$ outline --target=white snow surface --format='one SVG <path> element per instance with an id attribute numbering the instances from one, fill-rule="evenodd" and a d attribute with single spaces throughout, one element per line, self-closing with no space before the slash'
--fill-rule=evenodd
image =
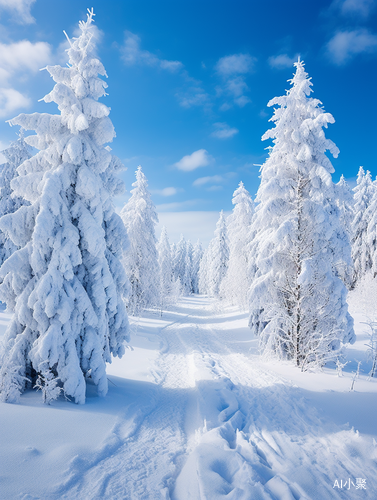
<path id="1" fill-rule="evenodd" d="M 0 498 L 5 500 L 105 499 L 156 500 L 223 499 L 234 500 L 375 499 L 377 488 L 376 466 L 377 462 L 377 379 L 367 380 L 369 365 L 365 357 L 367 338 L 364 313 L 357 309 L 357 296 L 351 303 L 351 311 L 355 317 L 356 343 L 347 351 L 350 362 L 344 369 L 343 377 L 337 377 L 335 368 L 328 367 L 321 373 L 302 373 L 289 363 L 261 360 L 257 350 L 257 342 L 247 326 L 247 316 L 233 308 L 221 309 L 218 302 L 205 296 L 195 295 L 184 298 L 161 317 L 156 312 L 146 311 L 143 318 L 131 318 L 131 350 L 108 366 L 109 391 L 105 398 L 96 397 L 96 386 L 88 386 L 86 405 L 77 405 L 61 398 L 48 407 L 35 391 L 25 391 L 19 404 L 0 403 Z M 354 391 L 349 391 L 356 361 L 362 361 L 360 378 L 356 380 Z M 0 328 L 2 335 L 11 316 L 3 312 L 0 316 Z M 356 489 L 356 478 L 366 479 L 366 490 Z M 333 488 L 335 481 L 349 481 L 351 487 Z"/>

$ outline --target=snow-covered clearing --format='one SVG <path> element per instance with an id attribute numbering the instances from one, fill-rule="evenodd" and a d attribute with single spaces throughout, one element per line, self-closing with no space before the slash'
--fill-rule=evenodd
<path id="1" fill-rule="evenodd" d="M 356 324 L 357 342 L 347 353 L 351 362 L 340 379 L 332 368 L 318 374 L 304 373 L 287 364 L 261 361 L 256 349 L 257 343 L 247 327 L 247 315 L 232 309 L 221 312 L 216 302 L 203 296 L 191 296 L 180 300 L 179 304 L 161 317 L 155 313 L 147 313 L 144 318 L 132 321 L 131 350 L 108 367 L 109 391 L 107 398 L 97 398 L 95 386 L 89 386 L 86 405 L 78 405 L 60 399 L 49 406 L 43 405 L 40 395 L 30 391 L 22 395 L 20 405 L 0 404 L 0 415 L 0 497 L 7 500 L 92 499 L 177 499 L 225 499 L 241 500 L 276 499 L 280 500 L 350 498 L 376 498 L 377 486 L 377 424 L 377 380 L 367 380 L 368 364 L 365 360 L 366 329 L 360 322 Z M 354 392 L 349 392 L 356 360 L 361 360 L 364 371 L 356 381 Z M 1 313 L 0 324 L 3 331 L 10 317 Z M 356 479 L 366 479 L 366 489 L 356 488 Z M 342 482 L 343 488 L 333 488 L 335 481 Z"/>

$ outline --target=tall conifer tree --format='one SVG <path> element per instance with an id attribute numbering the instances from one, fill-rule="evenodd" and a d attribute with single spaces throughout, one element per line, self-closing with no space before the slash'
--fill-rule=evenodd
<path id="1" fill-rule="evenodd" d="M 131 286 L 131 291 L 128 303 L 128 307 L 131 314 L 139 314 L 144 308 L 157 307 L 159 300 L 159 268 L 158 264 L 157 241 L 155 233 L 155 228 L 158 222 L 157 213 L 149 192 L 147 179 L 140 165 L 136 172 L 136 182 L 132 184 L 131 197 L 121 211 L 121 216 L 127 231 L 130 246 L 124 257 L 124 264 Z"/>
<path id="2" fill-rule="evenodd" d="M 343 232 L 339 227 L 339 213 L 334 207 L 335 194 L 331 174 L 334 170 L 325 153 L 328 149 L 334 156 L 338 156 L 338 150 L 334 143 L 325 137 L 323 128 L 334 121 L 332 115 L 324 112 L 319 100 L 310 97 L 312 82 L 305 71 L 303 62 L 299 60 L 295 65 L 296 71 L 286 95 L 271 100 L 268 106 L 276 106 L 272 120 L 276 126 L 264 134 L 263 139 L 272 139 L 274 144 L 267 160 L 261 169 L 261 183 L 257 196 L 259 205 L 253 224 L 258 244 L 257 273 L 250 290 L 250 327 L 255 334 L 259 335 L 261 348 L 264 352 L 290 359 L 304 370 L 310 366 L 321 366 L 327 361 L 337 356 L 341 343 L 354 342 L 353 321 L 348 312 L 346 300 L 347 290 L 336 274 L 335 267 L 344 240 L 338 237 Z"/>
<path id="3" fill-rule="evenodd" d="M 99 76 L 106 76 L 105 69 L 95 54 L 95 34 L 93 28 L 93 11 L 89 11 L 87 22 L 79 22 L 80 36 L 70 41 L 68 67 L 50 66 L 46 68 L 56 83 L 52 91 L 43 98 L 46 103 L 55 102 L 61 112 L 55 115 L 35 113 L 30 115 L 22 114 L 11 120 L 11 124 L 22 126 L 25 130 L 35 130 L 37 134 L 26 138 L 27 143 L 40 150 L 37 154 L 23 163 L 18 169 L 18 176 L 10 183 L 16 196 L 21 196 L 31 204 L 21 207 L 14 213 L 2 217 L 0 227 L 19 248 L 0 268 L 0 297 L 15 308 L 14 317 L 7 331 L 2 353 L 2 366 L 0 380 L 3 400 L 15 401 L 30 381 L 43 389 L 44 400 L 49 401 L 58 395 L 57 384 L 61 384 L 64 392 L 78 403 L 85 403 L 86 378 L 90 378 L 97 386 L 99 395 L 105 395 L 107 391 L 106 362 L 111 362 L 111 355 L 120 356 L 124 353 L 124 342 L 128 337 L 128 322 L 123 299 L 128 289 L 128 282 L 120 261 L 126 238 L 124 227 L 112 204 L 112 196 L 120 191 L 123 185 L 115 174 L 121 167 L 120 161 L 111 155 L 106 145 L 115 135 L 109 116 L 110 109 L 97 100 L 106 95 L 106 84 Z"/>

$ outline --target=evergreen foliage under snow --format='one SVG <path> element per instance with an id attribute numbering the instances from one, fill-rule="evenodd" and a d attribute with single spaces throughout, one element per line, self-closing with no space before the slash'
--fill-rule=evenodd
<path id="1" fill-rule="evenodd" d="M 232 304 L 239 306 L 242 310 L 246 310 L 248 303 L 247 298 L 248 290 L 251 284 L 248 273 L 249 261 L 251 229 L 251 225 L 254 212 L 254 204 L 249 193 L 245 188 L 241 181 L 239 187 L 234 191 L 232 202 L 235 206 L 231 214 L 227 219 L 227 231 L 229 243 L 229 261 L 226 275 L 221 284 L 220 296 Z"/>
<path id="2" fill-rule="evenodd" d="M 267 160 L 261 169 L 261 182 L 257 196 L 258 206 L 253 224 L 258 247 L 258 255 L 256 259 L 257 273 L 250 290 L 250 315 L 249 324 L 253 332 L 260 337 L 260 346 L 263 352 L 290 359 L 304 370 L 311 365 L 321 366 L 330 359 L 335 359 L 343 343 L 354 342 L 353 321 L 348 312 L 346 300 L 347 290 L 336 274 L 336 264 L 340 259 L 339 255 L 347 241 L 339 224 L 339 212 L 334 205 L 336 197 L 331 175 L 334 170 L 326 154 L 327 149 L 336 157 L 339 151 L 334 143 L 325 137 L 323 128 L 334 121 L 332 115 L 323 111 L 320 101 L 309 97 L 312 84 L 305 71 L 303 62 L 299 60 L 295 65 L 296 72 L 291 82 L 292 86 L 285 96 L 272 99 L 268 106 L 276 106 L 272 120 L 276 126 L 264 134 L 263 139 L 273 139 L 274 145 Z"/>
<path id="3" fill-rule="evenodd" d="M 130 246 L 124 257 L 124 266 L 131 285 L 131 290 L 128 302 L 128 309 L 131 314 L 138 314 L 145 308 L 156 307 L 159 302 L 159 272 L 157 248 L 157 241 L 155 233 L 155 228 L 158 221 L 157 213 L 149 192 L 147 179 L 140 165 L 136 172 L 136 182 L 132 184 L 131 197 L 121 211 L 121 216 L 129 238 Z"/>
<path id="4" fill-rule="evenodd" d="M 14 309 L 15 313 L 7 331 L 2 351 L 2 364 L 0 382 L 2 400 L 15 402 L 26 386 L 43 387 L 43 399 L 48 402 L 59 394 L 58 385 L 77 403 L 85 403 L 86 378 L 90 378 L 97 387 L 99 396 L 107 393 L 106 363 L 111 362 L 111 356 L 122 356 L 129 329 L 123 298 L 128 292 L 128 282 L 120 261 L 126 240 L 126 234 L 121 220 L 114 210 L 111 197 L 121 191 L 124 185 L 115 177 L 122 164 L 104 147 L 115 135 L 108 108 L 97 100 L 106 95 L 106 84 L 99 76 L 106 76 L 105 70 L 95 53 L 95 39 L 93 31 L 93 12 L 89 11 L 87 22 L 79 22 L 80 36 L 70 41 L 68 67 L 50 66 L 46 68 L 56 83 L 52 91 L 44 97 L 44 101 L 57 103 L 60 113 L 55 115 L 35 113 L 30 115 L 21 114 L 10 122 L 37 133 L 24 139 L 40 151 L 36 155 L 23 162 L 11 184 L 15 196 L 23 197 L 31 205 L 23 205 L 14 213 L 3 216 L 0 221 L 0 227 L 18 248 L 0 269 L 0 298 Z"/>
<path id="5" fill-rule="evenodd" d="M 374 237 L 372 228 L 375 221 L 375 214 L 371 213 L 370 206 L 375 194 L 377 190 L 372 181 L 370 171 L 364 172 L 364 168 L 360 167 L 357 178 L 357 184 L 354 190 L 354 217 L 352 225 L 352 255 L 354 272 L 353 277 L 353 287 L 372 267 L 372 257 L 373 241 Z"/>
<path id="6" fill-rule="evenodd" d="M 13 213 L 19 209 L 23 205 L 29 205 L 29 202 L 20 196 L 12 196 L 11 182 L 17 175 L 17 169 L 23 162 L 31 157 L 31 149 L 25 141 L 22 133 L 19 139 L 11 144 L 8 148 L 1 152 L 6 157 L 7 162 L 0 166 L 0 217 Z M 5 233 L 0 232 L 0 266 L 18 248 Z"/>

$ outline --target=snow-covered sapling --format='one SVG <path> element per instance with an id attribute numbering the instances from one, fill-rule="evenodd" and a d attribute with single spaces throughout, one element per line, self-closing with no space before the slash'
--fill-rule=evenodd
<path id="1" fill-rule="evenodd" d="M 351 382 L 350 391 L 354 391 L 354 388 L 355 384 L 357 378 L 358 380 L 360 373 L 360 367 L 362 363 L 361 361 L 354 360 L 357 362 L 357 368 L 353 373 L 353 377 Z"/>

